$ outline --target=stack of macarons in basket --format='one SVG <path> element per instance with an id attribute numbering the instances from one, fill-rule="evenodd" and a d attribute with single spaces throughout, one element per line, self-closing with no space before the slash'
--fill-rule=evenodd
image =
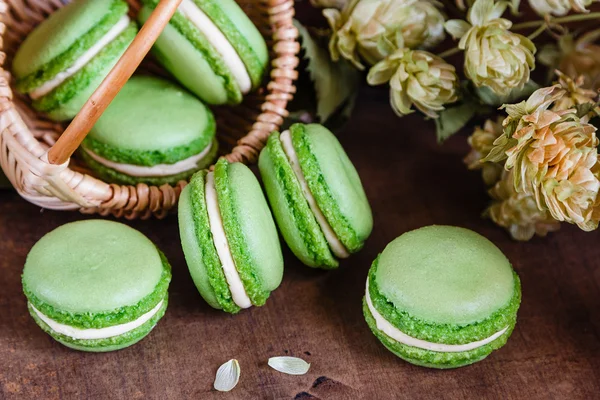
<path id="1" fill-rule="evenodd" d="M 181 244 L 191 277 L 203 299 L 213 308 L 234 314 L 253 306 L 262 306 L 282 282 L 284 262 L 278 233 L 301 262 L 312 268 L 333 269 L 344 259 L 361 250 L 373 227 L 372 213 L 358 173 L 336 137 L 322 125 L 295 124 L 282 133 L 273 131 L 259 157 L 258 168 L 265 191 L 249 167 L 221 159 L 209 170 L 217 155 L 216 122 L 207 104 L 236 104 L 261 83 L 268 60 L 267 48 L 257 29 L 233 0 L 185 0 L 153 48 L 156 58 L 181 85 L 149 76 L 134 76 L 124 87 L 81 145 L 80 155 L 98 175 L 110 182 L 159 184 L 190 180 L 180 195 L 178 216 Z M 438 368 L 452 368 L 477 362 L 505 343 L 514 327 L 521 296 L 519 279 L 502 253 L 488 240 L 466 229 L 433 226 L 404 234 L 390 244 L 374 262 L 368 275 L 363 306 L 365 318 L 374 335 L 393 353 L 414 364 Z M 76 350 L 107 351 L 124 348 L 144 338 L 165 314 L 172 269 L 163 254 L 143 234 L 116 222 L 90 220 L 65 225 L 46 235 L 31 249 L 23 273 L 23 285 L 30 313 L 40 327 L 58 341 Z M 19 90 L 31 96 L 34 107 L 57 121 L 72 119 L 135 36 L 137 26 L 129 20 L 127 4 L 120 0 L 76 1 L 55 13 L 27 38 L 12 63 Z M 137 19 L 145 21 L 158 0 L 144 0 Z"/>
<path id="2" fill-rule="evenodd" d="M 267 46 L 260 32 L 234 0 L 183 0 L 177 11 L 153 47 L 154 58 L 170 73 L 178 84 L 155 77 L 135 77 L 128 82 L 92 129 L 79 151 L 81 156 L 96 175 L 110 182 L 125 184 L 145 183 L 159 185 L 188 179 L 195 172 L 213 163 L 218 153 L 215 118 L 207 105 L 241 104 L 244 96 L 260 86 L 266 73 L 269 57 Z M 123 54 L 138 32 L 136 20 L 143 23 L 158 4 L 158 0 L 142 0 L 142 7 L 136 16 L 130 17 L 128 3 L 122 0 L 75 0 L 49 16 L 23 42 L 11 63 L 18 91 L 31 97 L 33 107 L 55 121 L 67 121 L 73 119 Z"/>

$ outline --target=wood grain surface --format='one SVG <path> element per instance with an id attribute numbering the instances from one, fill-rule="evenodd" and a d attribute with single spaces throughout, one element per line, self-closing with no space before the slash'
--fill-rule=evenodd
<path id="1" fill-rule="evenodd" d="M 247 310 L 233 317 L 212 309 L 203 302 L 189 276 L 179 242 L 176 217 L 161 221 L 127 222 L 146 234 L 163 249 L 173 265 L 170 308 L 149 337 L 129 349 L 105 354 L 88 354 L 66 349 L 40 330 L 28 314 L 19 279 L 27 252 L 42 235 L 65 223 L 88 217 L 72 212 L 41 211 L 9 191 L 0 192 L 0 393 L 1 399 L 465 399 L 587 399 L 600 398 L 600 249 L 598 232 L 584 233 L 569 225 L 547 238 L 524 243 L 513 242 L 505 232 L 479 216 L 488 201 L 479 173 L 467 171 L 460 160 L 467 150 L 464 134 L 439 147 L 435 142 L 432 125 L 417 115 L 398 120 L 389 109 L 385 92 L 364 89 L 355 116 L 340 137 L 363 180 L 374 212 L 375 229 L 365 248 L 332 272 L 313 270 L 301 265 L 284 246 L 286 268 L 283 282 L 264 307 Z M 361 303 L 367 271 L 372 261 L 388 242 L 404 232 L 429 224 L 450 224 L 470 228 L 488 237 L 506 253 L 523 281 L 523 299 L 515 331 L 506 346 L 476 365 L 442 372 L 413 366 L 393 356 L 373 337 L 362 316 Z M 231 358 L 238 358 L 242 372 L 240 383 L 231 393 L 218 393 L 211 389 L 217 366 Z M 267 367 L 268 357 L 287 354 L 302 357 L 313 364 L 306 376 L 286 376 Z"/>

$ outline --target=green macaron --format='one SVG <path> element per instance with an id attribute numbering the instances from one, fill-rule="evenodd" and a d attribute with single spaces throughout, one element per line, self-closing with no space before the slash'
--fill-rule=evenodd
<path id="1" fill-rule="evenodd" d="M 371 232 L 373 223 L 371 209 L 357 172 L 344 150 L 335 136 L 323 126 L 314 124 L 307 125 L 296 124 L 283 134 L 275 133 L 270 136 L 266 146 L 260 154 L 259 167 L 269 201 L 279 228 L 286 242 L 296 256 L 305 264 L 312 267 L 335 268 L 339 265 L 338 258 L 345 258 L 361 249 Z"/>
<path id="2" fill-rule="evenodd" d="M 504 345 L 514 329 L 521 298 L 520 281 L 508 260 L 494 244 L 477 233 L 462 228 L 446 226 L 429 226 L 402 235 L 390 243 L 374 262 L 368 274 L 363 310 L 367 324 L 375 335 L 388 349 L 401 358 L 413 364 L 434 368 L 453 368 L 468 365 L 481 360 Z"/>
<path id="3" fill-rule="evenodd" d="M 28 301 L 29 312 L 39 326 L 56 340 L 71 348 L 84 351 L 101 352 L 122 349 L 139 341 L 151 331 L 166 311 L 168 299 L 167 291 L 171 278 L 171 268 L 165 257 L 148 238 L 139 232 L 123 224 L 101 220 L 87 220 L 64 225 L 47 234 L 34 245 L 27 257 L 22 278 L 23 289 Z"/>
<path id="4" fill-rule="evenodd" d="M 244 95 L 260 86 L 266 70 L 269 58 L 267 46 L 262 36 L 249 18 L 234 0 L 183 0 L 178 10 L 155 44 L 153 52 L 165 68 L 169 71 L 187 88 L 209 104 L 237 104 L 241 102 Z M 138 17 L 141 22 L 146 22 L 159 0 L 142 0 L 143 6 Z"/>
<path id="5" fill-rule="evenodd" d="M 175 84 L 153 77 L 137 76 L 130 79 L 92 129 L 82 144 L 80 153 L 89 166 L 101 177 L 107 181 L 125 184 L 145 183 L 154 185 L 171 184 L 188 179 L 194 172 L 211 164 L 216 157 L 218 145 L 215 139 L 216 125 L 212 112 L 198 99 Z"/>
<path id="6" fill-rule="evenodd" d="M 121 0 L 77 0 L 61 8 L 38 26 L 25 40 L 16 53 L 12 65 L 12 72 L 16 79 L 16 86 L 19 91 L 29 95 L 33 100 L 33 107 L 40 111 L 48 114 L 54 120 L 61 121 L 73 118 L 108 74 L 137 34 L 137 25 L 128 18 L 128 4 Z"/>
<path id="7" fill-rule="evenodd" d="M 188 267 L 197 288 L 202 296 L 211 307 L 235 314 L 246 307 L 264 305 L 271 292 L 281 284 L 283 272 L 283 259 L 275 224 L 257 179 L 248 167 L 240 163 L 229 163 L 223 159 L 216 164 L 213 172 L 201 171 L 194 175 L 190 183 L 182 192 L 179 202 L 179 225 L 181 241 Z"/>

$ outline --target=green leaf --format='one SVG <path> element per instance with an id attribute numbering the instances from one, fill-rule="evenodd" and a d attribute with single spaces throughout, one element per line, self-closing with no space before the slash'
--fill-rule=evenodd
<path id="1" fill-rule="evenodd" d="M 502 135 L 494 141 L 494 146 L 485 158 L 482 159 L 482 162 L 501 162 L 507 158 L 506 151 L 516 145 L 517 140 L 508 137 L 504 135 Z"/>
<path id="2" fill-rule="evenodd" d="M 340 112 L 347 115 L 353 106 L 358 90 L 361 76 L 359 72 L 348 63 L 344 61 L 332 62 L 326 48 L 320 44 L 300 22 L 294 20 L 295 25 L 299 31 L 301 38 L 301 45 L 304 52 L 304 57 L 308 64 L 306 69 L 314 86 L 317 99 L 316 114 L 321 123 L 326 124 L 331 117 Z"/>
<path id="3" fill-rule="evenodd" d="M 436 128 L 436 132 L 438 143 L 441 143 L 456 133 L 461 129 L 475 116 L 478 111 L 478 107 L 469 102 L 460 105 L 448 108 L 440 113 L 439 118 L 435 119 Z"/>
<path id="4" fill-rule="evenodd" d="M 534 91 L 540 88 L 538 84 L 532 80 L 530 80 L 521 88 L 516 88 L 510 91 L 507 95 L 503 96 L 496 94 L 493 90 L 486 86 L 478 87 L 475 90 L 479 98 L 483 103 L 491 106 L 498 107 L 504 104 L 511 104 L 530 96 Z"/>

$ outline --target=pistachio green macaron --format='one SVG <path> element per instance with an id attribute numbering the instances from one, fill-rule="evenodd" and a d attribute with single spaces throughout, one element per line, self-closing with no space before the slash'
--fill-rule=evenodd
<path id="1" fill-rule="evenodd" d="M 168 301 L 168 288 L 171 277 L 171 268 L 165 257 L 148 238 L 139 232 L 123 224 L 101 220 L 87 220 L 64 225 L 47 234 L 34 245 L 27 257 L 22 276 L 23 289 L 27 298 L 29 311 L 36 323 L 57 341 L 73 349 L 94 352 L 102 352 L 122 349 L 143 339 L 155 326 L 166 310 Z"/>
<path id="2" fill-rule="evenodd" d="M 218 146 L 215 138 L 216 126 L 212 112 L 199 100 L 188 92 L 175 84 L 158 78 L 145 76 L 135 76 L 129 80 L 94 126 L 82 144 L 80 153 L 89 166 L 101 177 L 110 182 L 133 185 L 143 183 L 155 185 L 174 184 L 181 180 L 186 180 L 195 172 L 211 164 L 216 157 Z"/>
<path id="3" fill-rule="evenodd" d="M 336 137 L 327 129 L 319 124 L 296 124 L 283 134 L 275 133 L 270 136 L 266 146 L 260 154 L 259 167 L 269 201 L 279 228 L 286 242 L 295 255 L 307 266 L 325 268 L 336 268 L 339 264 L 338 258 L 345 258 L 360 250 L 371 233 L 373 222 L 371 209 L 363 188 L 359 175 Z"/>
<path id="4" fill-rule="evenodd" d="M 213 172 L 201 171 L 194 175 L 189 184 L 181 194 L 178 210 L 181 242 L 190 273 L 199 292 L 211 307 L 235 314 L 245 308 L 264 305 L 271 292 L 280 285 L 283 273 L 283 260 L 276 227 L 258 181 L 250 169 L 241 163 L 229 163 L 223 159 L 216 164 Z"/>
<path id="5" fill-rule="evenodd" d="M 363 310 L 366 321 L 373 333 L 388 349 L 401 358 L 413 364 L 434 368 L 455 368 L 478 362 L 506 343 L 515 326 L 521 298 L 520 280 L 506 257 L 493 243 L 475 232 L 462 228 L 446 226 L 429 226 L 402 235 L 390 243 L 374 262 L 368 274 Z"/>
<path id="6" fill-rule="evenodd" d="M 33 107 L 42 112 L 46 113 L 54 120 L 61 121 L 73 118 L 114 66 L 137 34 L 137 25 L 128 18 L 128 4 L 121 0 L 76 0 L 66 5 L 51 15 L 30 33 L 18 50 L 12 63 L 12 71 L 16 79 L 16 86 L 19 91 L 29 95 L 33 100 Z"/>
<path id="7" fill-rule="evenodd" d="M 153 52 L 161 64 L 168 70 L 188 89 L 208 104 L 237 104 L 241 102 L 244 95 L 259 87 L 265 74 L 269 58 L 267 46 L 261 34 L 249 18 L 234 0 L 183 0 L 178 10 L 155 44 Z M 155 0 L 141 0 L 144 6 L 140 11 L 139 19 L 142 23 L 147 20 L 159 1 Z"/>

